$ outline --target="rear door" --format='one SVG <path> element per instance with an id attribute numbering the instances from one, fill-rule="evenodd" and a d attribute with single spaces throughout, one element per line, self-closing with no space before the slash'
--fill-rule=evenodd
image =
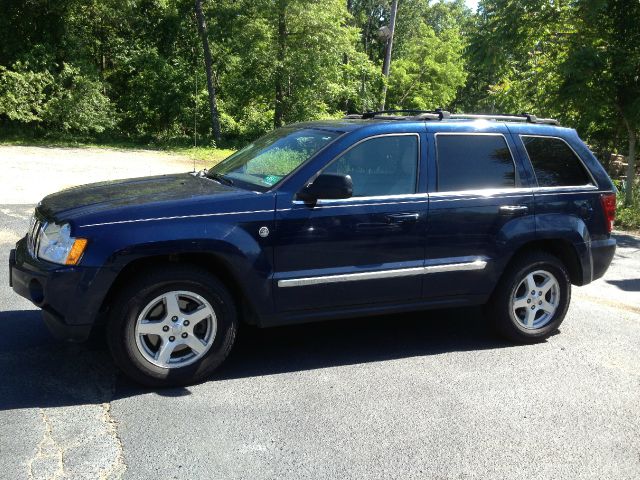
<path id="1" fill-rule="evenodd" d="M 482 132 L 478 132 L 474 122 L 463 126 L 441 125 L 436 133 L 430 135 L 430 161 L 436 174 L 430 181 L 430 211 L 426 247 L 426 272 L 423 284 L 423 296 L 427 298 L 447 297 L 453 295 L 485 295 L 493 289 L 515 240 L 520 236 L 533 236 L 535 231 L 532 193 L 527 173 L 515 152 L 515 146 L 506 126 L 498 124 L 483 125 Z"/>

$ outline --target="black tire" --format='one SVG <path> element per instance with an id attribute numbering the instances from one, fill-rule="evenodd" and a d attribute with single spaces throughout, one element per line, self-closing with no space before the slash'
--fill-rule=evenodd
<path id="1" fill-rule="evenodd" d="M 571 282 L 566 268 L 560 259 L 548 253 L 541 251 L 531 251 L 523 254 L 514 259 L 503 274 L 487 305 L 485 310 L 492 325 L 498 334 L 516 343 L 523 344 L 529 344 L 543 341 L 556 331 L 564 319 L 570 302 L 571 292 Z M 516 318 L 517 314 L 512 311 L 511 299 L 515 297 L 516 290 L 527 275 L 537 271 L 544 271 L 553 275 L 557 281 L 559 288 L 559 297 L 557 307 L 546 323 L 538 328 L 527 328 Z M 518 310 L 518 314 L 521 315 L 522 310 Z M 532 303 L 536 303 L 535 298 Z"/>
<path id="2" fill-rule="evenodd" d="M 238 328 L 237 309 L 232 296 L 224 285 L 214 276 L 205 270 L 191 266 L 172 266 L 145 272 L 143 276 L 136 277 L 122 288 L 114 300 L 107 326 L 107 341 L 115 362 L 126 375 L 138 383 L 152 387 L 182 386 L 196 383 L 208 376 L 225 360 L 234 344 Z M 138 317 L 145 307 L 157 297 L 169 292 L 178 290 L 192 292 L 205 299 L 215 311 L 216 331 L 208 351 L 194 363 L 182 367 L 165 368 L 155 365 L 146 359 L 136 344 L 135 328 Z"/>

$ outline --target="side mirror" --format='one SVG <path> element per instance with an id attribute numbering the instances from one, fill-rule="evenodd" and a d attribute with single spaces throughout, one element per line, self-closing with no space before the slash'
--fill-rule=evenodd
<path id="1" fill-rule="evenodd" d="M 353 193 L 353 185 L 351 177 L 349 175 L 329 173 L 325 173 L 318 176 L 312 183 L 307 185 L 297 194 L 296 198 L 305 202 L 313 203 L 320 199 L 343 199 L 350 198 Z"/>

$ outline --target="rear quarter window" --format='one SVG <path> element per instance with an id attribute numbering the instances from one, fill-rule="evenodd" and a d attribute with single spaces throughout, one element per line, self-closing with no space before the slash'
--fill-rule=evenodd
<path id="1" fill-rule="evenodd" d="M 438 191 L 442 192 L 494 188 L 514 188 L 516 183 L 515 164 L 503 134 L 436 134 L 436 142 L 438 173 L 437 177 Z"/>
<path id="2" fill-rule="evenodd" d="M 594 184 L 581 161 L 565 141 L 559 138 L 539 136 L 520 136 L 523 142 L 535 173 L 538 186 L 543 187 L 570 186 L 582 186 Z"/>

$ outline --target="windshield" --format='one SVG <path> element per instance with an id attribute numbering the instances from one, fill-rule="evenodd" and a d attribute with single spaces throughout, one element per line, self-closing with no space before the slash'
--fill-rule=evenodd
<path id="1" fill-rule="evenodd" d="M 235 184 L 262 191 L 268 190 L 279 182 L 318 151 L 337 137 L 341 133 L 309 128 L 304 129 L 285 127 L 273 131 L 253 142 L 208 170 L 206 176 L 218 180 L 222 183 Z"/>

